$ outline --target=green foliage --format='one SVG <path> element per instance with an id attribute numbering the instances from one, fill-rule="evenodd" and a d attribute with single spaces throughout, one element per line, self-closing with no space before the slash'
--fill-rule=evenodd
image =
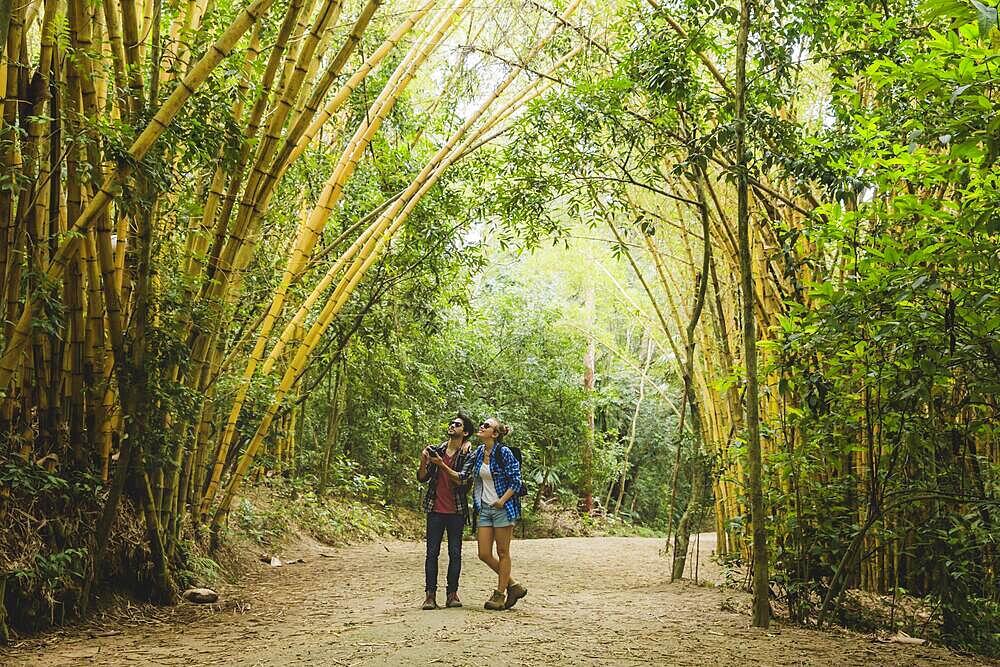
<path id="1" fill-rule="evenodd" d="M 278 543 L 289 533 L 291 524 L 287 514 L 277 507 L 263 509 L 259 508 L 248 498 L 242 498 L 233 514 L 237 526 L 240 531 L 258 543 L 264 546 L 272 546 Z"/>
<path id="2" fill-rule="evenodd" d="M 951 644 L 992 654 L 1000 653 L 999 637 L 986 628 L 997 626 L 997 470 L 982 445 L 995 437 L 1000 350 L 996 336 L 1000 322 L 1000 280 L 995 259 L 1000 249 L 995 213 L 997 130 L 988 63 L 996 54 L 964 11 L 954 15 L 940 2 L 934 9 L 954 23 L 955 30 L 914 35 L 905 21 L 879 22 L 880 38 L 894 47 L 892 57 L 828 53 L 834 68 L 864 65 L 859 76 L 872 85 L 883 103 L 876 106 L 848 85 L 833 89 L 837 126 L 808 140 L 825 149 L 832 169 L 861 175 L 861 183 L 835 192 L 835 200 L 821 209 L 805 233 L 811 244 L 843 259 L 840 265 L 817 263 L 810 308 L 794 303 L 782 324 L 775 371 L 780 369 L 786 405 L 778 425 L 779 453 L 771 459 L 772 504 L 794 509 L 778 516 L 773 529 L 779 580 L 806 615 L 810 599 L 815 603 L 868 516 L 882 544 L 889 543 L 902 554 L 888 582 L 937 601 L 942 637 Z M 833 34 L 856 40 L 845 31 Z"/>
<path id="3" fill-rule="evenodd" d="M 82 578 L 86 564 L 87 550 L 80 548 L 70 548 L 45 554 L 38 552 L 29 567 L 14 570 L 10 576 L 17 588 L 36 591 L 48 604 L 52 622 L 57 608 L 62 606 L 57 596 L 65 598 L 67 590 L 72 589 Z M 61 608 L 60 613 L 65 611 Z"/>
<path id="4" fill-rule="evenodd" d="M 44 497 L 51 501 L 75 502 L 79 498 L 93 495 L 99 481 L 89 475 L 68 479 L 37 465 L 25 464 L 17 459 L 11 459 L 0 464 L 0 484 L 12 494 L 21 494 L 31 497 Z"/>
<path id="5" fill-rule="evenodd" d="M 223 567 L 214 559 L 201 553 L 196 543 L 189 541 L 183 541 L 178 544 L 180 555 L 178 559 L 184 565 L 175 572 L 180 588 L 197 587 L 203 587 L 210 586 L 219 580 L 223 572 Z"/>
<path id="6" fill-rule="evenodd" d="M 528 512 L 553 507 L 574 515 L 581 532 L 651 532 L 676 524 L 693 491 L 694 468 L 710 469 L 719 480 L 746 451 L 739 432 L 729 433 L 712 456 L 700 454 L 692 435 L 677 435 L 677 361 L 636 280 L 624 258 L 652 235 L 671 263 L 680 321 L 688 301 L 694 238 L 674 231 L 697 223 L 694 184 L 711 190 L 717 246 L 730 201 L 736 111 L 730 81 L 738 11 L 732 3 L 687 0 L 653 7 L 635 0 L 605 8 L 607 30 L 591 34 L 597 45 L 557 74 L 561 83 L 519 115 L 498 146 L 464 158 L 428 193 L 331 326 L 280 415 L 295 414 L 296 432 L 272 432 L 253 472 L 260 487 L 232 512 L 237 527 L 261 545 L 278 546 L 297 526 L 330 543 L 370 538 L 398 529 L 400 508 L 416 508 L 423 488 L 414 475 L 420 448 L 443 439 L 446 421 L 458 410 L 510 423 L 534 493 L 523 501 Z M 775 585 L 796 620 L 813 620 L 839 584 L 922 596 L 934 604 L 941 639 L 955 646 L 1000 655 L 997 433 L 1000 389 L 1000 187 L 996 65 L 1000 42 L 996 7 L 978 0 L 851 2 L 773 0 L 753 3 L 747 118 L 751 177 L 778 192 L 755 191 L 754 225 L 784 313 L 766 349 L 780 409 L 762 429 L 769 448 L 765 480 Z M 194 332 L 220 333 L 223 364 L 209 369 L 216 430 L 240 384 L 247 344 L 280 279 L 302 208 L 313 202 L 343 151 L 344 134 L 324 138 L 289 168 L 269 205 L 256 252 L 238 276 L 239 298 L 216 303 L 199 297 L 219 274 L 191 279 L 187 253 L 188 229 L 198 229 L 215 167 L 236 173 L 242 152 L 255 153 L 232 114 L 234 100 L 250 108 L 260 92 L 266 50 L 253 63 L 250 90 L 240 90 L 244 55 L 238 48 L 191 99 L 115 198 L 131 239 L 142 222 L 153 224 L 150 309 L 140 336 L 144 363 L 123 369 L 123 392 L 142 391 L 139 471 L 149 474 L 158 496 L 171 481 L 196 496 L 198 475 L 176 479 L 209 395 L 192 389 Z M 82 572 L 95 566 L 116 574 L 124 562 L 90 564 L 86 545 L 108 487 L 95 477 L 94 433 L 64 462 L 41 450 L 61 434 L 38 434 L 31 410 L 10 426 L 9 452 L 37 447 L 38 463 L 13 456 L 0 461 L 0 509 L 24 509 L 1 540 L 12 603 L 42 597 L 49 615 L 72 602 Z M 360 161 L 316 248 L 321 257 L 290 288 L 288 316 L 347 244 L 334 240 L 408 185 L 496 73 L 466 52 L 400 99 Z M 129 146 L 157 107 L 154 100 L 136 113 L 77 117 L 62 127 L 77 154 L 124 164 Z M 39 292 L 31 362 L 57 364 L 70 315 L 57 285 L 27 261 L 15 289 Z M 221 454 L 229 470 L 273 398 L 277 378 L 254 376 L 231 449 Z M 349 132 L 366 118 L 370 104 L 406 51 L 400 47 L 352 95 L 337 120 Z M 177 574 L 182 582 L 211 581 L 220 569 L 175 525 Z M 222 1 L 196 33 L 180 35 L 196 57 L 242 7 Z M 742 369 L 705 366 L 705 384 L 724 391 L 743 387 Z M 0 138 L 3 153 L 25 144 L 25 126 L 45 118 L 37 108 Z M 623 498 L 616 516 L 575 516 L 578 500 L 589 482 L 605 515 Z M 52 23 L 60 57 L 72 65 L 85 55 L 72 50 L 65 15 Z M 583 390 L 584 358 L 591 343 L 596 347 L 596 390 Z M 271 45 L 287 1 L 279 0 L 259 36 Z M 31 182 L 20 173 L 3 173 L 0 191 L 17 195 Z M 395 15 L 365 33 L 363 54 L 380 44 Z M 732 313 L 705 313 L 701 327 L 737 326 Z M 568 31 L 547 47 L 548 56 L 564 53 L 575 39 Z M 640 379 L 644 342 L 658 345 L 646 378 Z M 580 458 L 593 438 L 593 465 L 585 480 Z M 160 28 L 169 28 L 182 9 L 168 2 Z M 76 166 L 84 183 L 100 179 L 85 159 Z M 749 517 L 730 517 L 728 531 L 745 535 Z M 111 59 L 94 58 L 107 82 L 114 80 Z M 277 455 L 278 442 L 295 444 L 294 461 Z M 125 490 L 134 502 L 144 491 L 136 475 Z M 129 242 L 127 272 L 145 257 Z M 129 309 L 143 286 L 124 283 Z M 643 255 L 637 268 L 649 278 L 657 271 Z M 631 432 L 641 384 L 645 399 Z"/>

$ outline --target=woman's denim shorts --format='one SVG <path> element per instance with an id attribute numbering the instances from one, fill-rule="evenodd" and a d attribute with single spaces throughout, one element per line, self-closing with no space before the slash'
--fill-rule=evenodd
<path id="1" fill-rule="evenodd" d="M 506 510 L 502 508 L 498 509 L 490 506 L 481 506 L 478 518 L 478 527 L 492 527 L 496 528 L 512 526 L 516 523 L 508 517 Z"/>

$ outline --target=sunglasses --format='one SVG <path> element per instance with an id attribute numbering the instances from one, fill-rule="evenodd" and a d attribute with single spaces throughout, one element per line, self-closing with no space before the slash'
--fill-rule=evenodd
<path id="1" fill-rule="evenodd" d="M 493 425 L 487 422 L 484 422 L 479 425 L 479 429 L 486 429 L 493 428 Z"/>
<path id="2" fill-rule="evenodd" d="M 463 422 L 459 420 L 454 420 L 449 423 L 449 426 L 463 426 Z"/>

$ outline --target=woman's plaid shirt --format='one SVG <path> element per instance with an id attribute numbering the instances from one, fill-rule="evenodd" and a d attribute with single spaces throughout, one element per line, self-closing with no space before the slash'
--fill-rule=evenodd
<path id="1" fill-rule="evenodd" d="M 433 464 L 427 464 L 427 478 L 421 479 L 419 475 L 419 468 L 417 475 L 418 481 L 427 483 L 422 505 L 423 509 L 426 513 L 432 512 L 436 500 L 437 486 L 437 478 L 439 474 L 444 474 L 438 466 Z M 456 509 L 464 517 L 470 517 L 467 498 L 468 485 L 464 483 L 453 483 L 451 486 Z M 456 453 L 451 467 L 458 472 L 463 469 L 470 454 L 469 442 L 464 442 L 462 448 Z M 439 445 L 431 446 L 430 450 L 435 452 L 443 458 L 447 449 L 447 442 Z"/>
<path id="2" fill-rule="evenodd" d="M 523 485 L 520 466 L 512 452 L 507 446 L 497 443 L 494 447 L 490 462 L 490 469 L 497 496 L 501 498 L 508 489 L 513 489 L 514 493 L 503 505 L 509 519 L 514 522 L 521 517 L 521 505 L 518 493 Z M 467 484 L 470 479 L 474 480 L 473 502 L 476 512 L 481 512 L 480 503 L 483 483 L 479 473 L 485 457 L 485 447 L 481 444 L 466 460 L 466 464 L 461 468 L 454 468 L 459 474 L 461 481 Z"/>

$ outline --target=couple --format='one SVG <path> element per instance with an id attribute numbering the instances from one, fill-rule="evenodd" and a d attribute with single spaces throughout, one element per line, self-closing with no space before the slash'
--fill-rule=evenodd
<path id="1" fill-rule="evenodd" d="M 436 598 L 438 559 L 443 533 L 448 532 L 447 607 L 462 607 L 457 591 L 461 567 L 462 531 L 469 513 L 466 497 L 469 481 L 473 480 L 473 504 L 478 516 L 478 555 L 498 576 L 497 588 L 484 606 L 489 610 L 510 609 L 528 590 L 511 577 L 510 545 L 514 526 L 521 513 L 519 492 L 522 487 L 520 466 L 511 449 L 500 443 L 511 430 L 494 417 L 486 420 L 478 427 L 477 436 L 482 444 L 473 451 L 468 439 L 474 429 L 471 419 L 460 412 L 447 426 L 448 442 L 422 449 L 417 477 L 419 481 L 428 483 L 422 508 L 427 512 L 425 578 L 426 597 L 422 610 L 438 609 Z"/>

